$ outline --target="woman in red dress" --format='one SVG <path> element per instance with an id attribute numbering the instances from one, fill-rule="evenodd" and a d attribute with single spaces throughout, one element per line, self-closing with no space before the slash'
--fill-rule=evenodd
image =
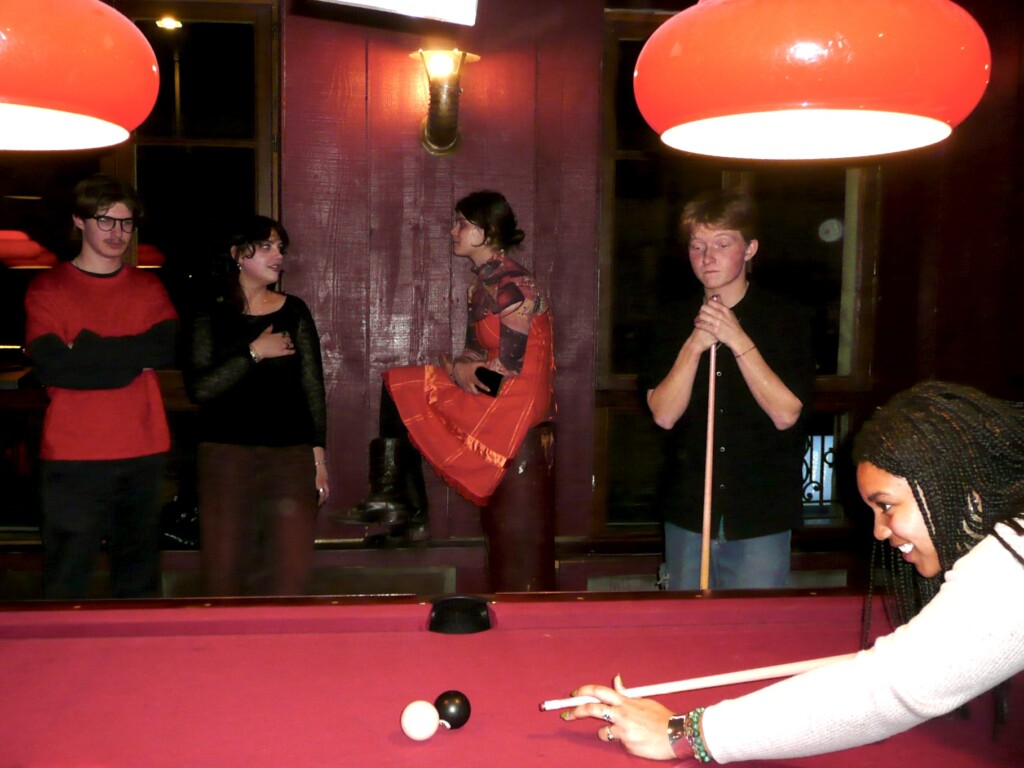
<path id="1" fill-rule="evenodd" d="M 470 260 L 474 277 L 469 289 L 467 338 L 463 352 L 453 360 L 444 355 L 439 364 L 385 370 L 381 410 L 380 438 L 371 445 L 371 495 L 350 511 L 346 519 L 397 526 L 414 537 L 425 529 L 426 511 L 419 457 L 404 449 L 407 440 L 449 485 L 474 504 L 486 506 L 530 428 L 550 417 L 552 409 L 552 381 L 554 368 L 551 318 L 547 301 L 538 290 L 532 275 L 507 254 L 525 239 L 510 205 L 500 193 L 480 190 L 461 199 L 456 206 L 456 222 L 451 232 L 454 255 Z"/>

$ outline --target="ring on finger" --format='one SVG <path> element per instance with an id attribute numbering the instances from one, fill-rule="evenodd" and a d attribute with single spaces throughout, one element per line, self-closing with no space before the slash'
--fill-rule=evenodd
<path id="1" fill-rule="evenodd" d="M 605 730 L 606 735 L 606 739 L 609 743 L 615 741 L 615 736 L 612 734 L 610 725 Z"/>
<path id="2" fill-rule="evenodd" d="M 613 718 L 611 710 L 606 710 L 601 716 L 603 720 L 609 723 L 613 723 Z"/>

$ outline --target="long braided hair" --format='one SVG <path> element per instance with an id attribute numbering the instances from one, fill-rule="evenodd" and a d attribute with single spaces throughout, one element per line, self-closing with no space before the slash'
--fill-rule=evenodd
<path id="1" fill-rule="evenodd" d="M 882 542 L 881 550 L 887 589 L 887 607 L 896 625 L 907 622 L 939 591 L 945 571 L 986 536 L 994 535 L 1024 567 L 1024 560 L 994 526 L 1003 522 L 1018 534 L 1024 534 L 1024 404 L 996 399 L 970 387 L 936 381 L 923 383 L 895 396 L 866 422 L 852 444 L 854 463 L 867 462 L 908 482 L 938 554 L 941 570 L 937 576 L 926 579 Z"/>

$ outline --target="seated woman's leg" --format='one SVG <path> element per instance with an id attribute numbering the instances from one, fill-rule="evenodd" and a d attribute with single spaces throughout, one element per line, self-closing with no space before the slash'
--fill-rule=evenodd
<path id="1" fill-rule="evenodd" d="M 377 523 L 394 527 L 394 535 L 417 539 L 426 538 L 427 501 L 422 466 L 422 458 L 408 440 L 408 434 L 398 410 L 386 388 L 382 386 L 379 423 L 379 437 L 371 441 L 369 453 L 369 477 L 370 493 L 364 500 L 350 509 L 339 519 L 343 522 Z"/>

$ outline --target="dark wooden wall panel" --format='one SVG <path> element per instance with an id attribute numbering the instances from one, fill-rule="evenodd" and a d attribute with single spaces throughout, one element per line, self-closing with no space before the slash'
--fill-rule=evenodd
<path id="1" fill-rule="evenodd" d="M 381 371 L 391 366 L 435 362 L 440 355 L 463 349 L 469 263 L 452 257 L 450 234 L 455 200 L 476 189 L 494 188 L 508 196 L 527 236 L 519 256 L 534 271 L 555 309 L 558 417 L 558 532 L 583 536 L 589 528 L 593 443 L 593 397 L 597 264 L 600 64 L 604 14 L 601 5 L 582 0 L 558 3 L 481 1 L 476 27 L 452 30 L 451 42 L 482 57 L 465 68 L 460 109 L 461 145 L 453 155 L 435 158 L 420 148 L 417 131 L 428 104 L 423 66 L 408 53 L 435 44 L 435 39 L 390 27 L 355 24 L 305 12 L 303 3 L 287 3 L 283 15 L 283 104 L 282 211 L 295 243 L 286 287 L 309 301 L 322 335 L 330 396 L 329 457 L 336 509 L 356 502 L 366 490 L 366 445 L 376 430 Z M 481 535 L 477 511 L 428 473 L 433 538 Z M 343 535 L 342 529 L 323 519 L 320 536 Z"/>
<path id="2" fill-rule="evenodd" d="M 556 299 L 554 319 L 558 333 L 557 355 L 559 394 L 556 442 L 560 447 L 556 491 L 560 509 L 567 505 L 578 508 L 576 517 L 560 516 L 557 534 L 575 536 L 588 534 L 593 492 L 592 448 L 594 441 L 595 385 L 599 271 L 598 246 L 600 191 L 598 171 L 588 160 L 601 155 L 601 131 L 593 131 L 601 116 L 601 48 L 603 37 L 603 17 L 579 14 L 572 25 L 560 27 L 551 22 L 550 11 L 541 33 L 538 66 L 539 93 L 537 115 L 539 167 L 545 171 L 537 177 L 538 216 L 534 234 L 537 242 L 555 246 L 545 279 Z M 570 463 L 587 471 L 564 472 L 561 468 Z"/>
<path id="3" fill-rule="evenodd" d="M 334 498 L 344 497 L 345 489 L 365 485 L 366 460 L 345 452 L 344 445 L 363 443 L 369 432 L 366 421 L 367 401 L 365 389 L 352 383 L 365 381 L 368 364 L 368 325 L 370 213 L 367 191 L 371 175 L 367 148 L 366 43 L 325 22 L 296 16 L 289 19 L 291 34 L 302 43 L 285 46 L 282 111 L 287 114 L 281 135 L 283 220 L 293 239 L 285 286 L 305 299 L 316 317 L 321 338 L 328 395 L 330 465 Z"/>

